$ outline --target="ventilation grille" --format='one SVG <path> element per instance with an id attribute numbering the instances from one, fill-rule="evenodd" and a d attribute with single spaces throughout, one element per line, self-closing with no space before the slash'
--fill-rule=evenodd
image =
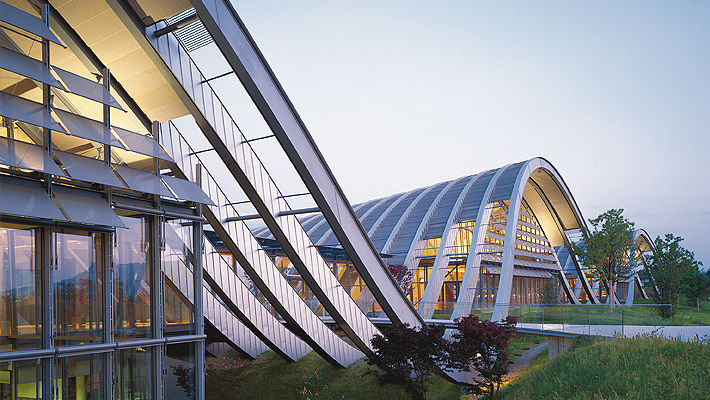
<path id="1" fill-rule="evenodd" d="M 200 20 L 198 21 L 178 29 L 173 32 L 185 48 L 188 53 L 192 52 L 214 42 L 212 38 Z M 197 14 L 193 8 L 166 19 L 167 24 L 171 25 Z"/>

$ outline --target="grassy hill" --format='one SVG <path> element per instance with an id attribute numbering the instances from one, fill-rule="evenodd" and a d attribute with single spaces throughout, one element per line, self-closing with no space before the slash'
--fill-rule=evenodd
<path id="1" fill-rule="evenodd" d="M 528 399 L 710 399 L 710 345 L 707 338 L 691 343 L 646 336 L 627 339 L 622 338 L 602 339 L 587 341 L 581 340 L 566 354 L 553 360 L 538 359 L 526 371 L 501 390 L 500 395 L 504 400 Z"/>

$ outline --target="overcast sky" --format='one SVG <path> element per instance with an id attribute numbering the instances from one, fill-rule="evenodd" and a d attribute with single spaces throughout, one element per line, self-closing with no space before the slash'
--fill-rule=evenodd
<path id="1" fill-rule="evenodd" d="M 320 148 L 351 203 L 355 203 L 445 181 L 538 156 L 548 159 L 563 177 L 587 220 L 611 208 L 625 208 L 625 215 L 653 237 L 670 232 L 685 238 L 684 245 L 710 267 L 710 178 L 710 2 L 546 1 L 542 2 L 468 1 L 232 1 Z M 299 189 L 277 161 L 267 161 L 273 141 L 254 142 L 284 193 Z M 236 110 L 242 110 L 247 97 L 232 90 L 239 83 L 232 75 L 214 82 L 222 98 Z M 233 113 L 248 138 L 270 134 L 254 112 Z M 225 71 L 225 66 L 211 59 L 212 47 L 196 52 L 201 67 L 209 77 Z"/>

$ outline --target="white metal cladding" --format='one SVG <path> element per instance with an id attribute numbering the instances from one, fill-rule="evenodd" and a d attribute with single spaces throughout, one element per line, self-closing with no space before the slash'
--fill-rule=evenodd
<path id="1" fill-rule="evenodd" d="M 246 29 L 230 2 L 225 0 L 190 0 L 200 18 L 229 64 L 237 75 L 274 134 L 339 239 L 343 248 L 364 281 L 368 284 L 386 313 L 393 322 L 406 322 L 419 327 L 424 323 L 397 285 L 377 250 L 372 244 L 319 150 L 263 56 Z M 377 331 L 342 288 L 329 295 L 330 286 L 318 284 L 333 280 L 332 272 L 326 280 L 319 282 L 323 278 L 319 272 L 311 277 L 304 265 L 300 267 L 299 250 L 304 248 L 299 246 L 310 241 L 294 217 L 284 221 L 266 221 L 287 255 L 301 270 L 301 275 L 306 281 L 313 280 L 311 288 L 329 297 L 320 301 L 355 343 L 365 351 L 369 349 L 371 334 Z M 279 226 L 286 221 L 296 229 L 283 234 L 287 237 L 304 241 L 285 240 L 281 242 Z M 340 309 L 334 308 L 331 299 Z M 319 271 L 325 271 L 322 266 L 318 266 Z M 317 260 L 319 254 L 311 254 Z M 312 260 L 304 259 L 307 265 Z"/>
<path id="2" fill-rule="evenodd" d="M 450 255 L 446 254 L 454 243 L 458 232 L 458 223 L 455 222 L 455 218 L 461 208 L 462 203 L 468 192 L 476 181 L 483 175 L 481 173 L 461 182 L 465 182 L 465 186 L 461 188 L 455 201 L 447 206 L 449 210 L 447 219 L 437 237 L 442 237 L 435 259 L 429 279 L 420 303 L 419 311 L 423 318 L 427 319 L 432 317 L 435 308 L 435 304 L 441 291 L 448 269 Z M 446 238 L 443 238 L 443 233 L 447 233 Z M 424 237 L 426 240 L 426 233 Z"/>
<path id="3" fill-rule="evenodd" d="M 208 288 L 203 288 L 203 308 L 206 319 L 225 336 L 232 346 L 243 351 L 251 357 L 255 358 L 260 354 L 269 349 L 258 337 L 247 328 L 244 324 L 221 303 L 217 297 L 211 294 Z"/>
<path id="4" fill-rule="evenodd" d="M 371 201 L 357 205 L 353 206 L 353 209 L 360 220 L 366 215 L 367 215 L 374 209 L 373 204 L 374 205 L 382 201 L 375 200 L 371 200 Z M 320 239 L 314 241 L 318 245 L 325 245 L 327 244 L 338 245 L 339 243 L 333 232 L 333 231 L 330 227 Z"/>
<path id="5" fill-rule="evenodd" d="M 205 250 L 203 254 L 205 277 L 208 283 L 224 302 L 227 307 L 265 344 L 283 357 L 296 361 L 313 350 L 307 344 L 292 332 L 280 321 L 266 309 L 234 271 L 214 248 L 209 240 L 205 240 Z"/>
<path id="6" fill-rule="evenodd" d="M 211 207 L 203 206 L 203 214 L 232 254 L 262 293 L 295 333 L 324 358 L 345 367 L 364 355 L 361 352 L 344 342 L 324 324 L 294 290 L 265 252 L 244 222 L 238 221 L 221 224 L 228 218 L 238 216 L 236 211 L 209 171 L 205 170 L 202 188 L 217 205 Z M 192 172 L 192 165 L 202 164 L 200 159 L 171 123 L 162 123 L 160 136 L 163 144 L 175 161 L 178 170 L 173 172 L 185 175 Z"/>
<path id="7" fill-rule="evenodd" d="M 285 252 L 311 290 L 334 320 L 362 352 L 370 352 L 370 340 L 379 331 L 360 309 L 338 281 L 294 215 L 279 216 L 279 213 L 292 210 L 256 155 L 237 125 L 209 85 L 193 61 L 171 33 L 157 39 L 155 43 L 158 49 L 197 105 L 209 126 L 198 124 L 226 167 L 232 174 Z M 200 99 L 195 98 L 194 94 L 199 92 Z"/>
<path id="8" fill-rule="evenodd" d="M 474 194 L 473 199 L 480 198 L 475 219 L 475 223 L 466 263 L 457 301 L 451 316 L 452 319 L 463 317 L 470 314 L 471 305 L 475 297 L 481 264 L 481 254 L 478 247 L 483 245 L 488 228 L 492 208 L 492 204 L 489 200 L 494 186 L 499 178 L 510 165 L 508 165 L 493 171 L 490 171 L 494 173 L 488 176 L 483 175 L 474 185 L 472 191 L 483 187 L 483 183 L 487 184 L 485 189 L 478 198 L 478 193 Z"/>

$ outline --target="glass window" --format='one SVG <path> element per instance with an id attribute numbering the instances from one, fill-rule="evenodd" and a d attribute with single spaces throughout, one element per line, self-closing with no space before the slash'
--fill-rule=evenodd
<path id="1" fill-rule="evenodd" d="M 41 276 L 40 265 L 37 254 L 37 239 L 38 233 L 35 227 L 4 223 L 0 223 L 0 254 L 2 265 L 0 273 L 0 336 L 0 351 L 19 349 L 39 348 L 41 344 L 41 326 L 42 316 L 41 293 Z"/>
<path id="2" fill-rule="evenodd" d="M 0 398 L 10 400 L 19 400 L 42 399 L 42 363 L 37 360 L 30 360 L 28 361 L 20 361 L 0 363 Z"/>
<path id="3" fill-rule="evenodd" d="M 103 354 L 88 355 L 72 357 L 60 358 L 56 364 L 55 399 L 60 400 L 80 400 L 103 399 L 103 393 L 104 376 L 103 361 Z"/>
<path id="4" fill-rule="evenodd" d="M 187 400 L 196 398 L 195 353 L 195 343 L 185 343 L 167 346 L 166 360 L 167 375 L 165 383 L 165 389 L 164 398 L 174 400 Z"/>
<path id="5" fill-rule="evenodd" d="M 55 325 L 55 345 L 59 346 L 72 344 L 98 342 L 102 340 L 102 321 L 103 303 L 102 299 L 103 269 L 103 243 L 101 234 L 66 230 L 58 230 L 56 234 L 56 247 L 57 263 L 54 277 Z"/>
<path id="6" fill-rule="evenodd" d="M 161 257 L 161 264 L 164 289 L 163 288 L 164 297 L 163 301 L 164 317 L 163 322 L 166 336 L 194 333 L 194 313 L 193 308 L 194 300 L 193 255 L 191 250 L 192 238 L 192 223 L 182 223 L 178 221 L 168 221 L 164 226 L 165 247 Z"/>
<path id="7" fill-rule="evenodd" d="M 116 228 L 116 246 L 114 250 L 114 284 L 115 336 L 116 340 L 127 338 L 145 338 L 151 336 L 151 278 L 150 236 L 147 221 L 141 217 L 128 217 L 122 216 L 121 220 L 128 229 Z"/>
<path id="8" fill-rule="evenodd" d="M 122 400 L 149 400 L 154 398 L 154 374 L 152 360 L 152 356 L 153 348 L 140 348 L 121 350 L 117 352 L 116 363 L 116 371 L 118 378 L 118 384 L 116 388 L 115 398 Z"/>

